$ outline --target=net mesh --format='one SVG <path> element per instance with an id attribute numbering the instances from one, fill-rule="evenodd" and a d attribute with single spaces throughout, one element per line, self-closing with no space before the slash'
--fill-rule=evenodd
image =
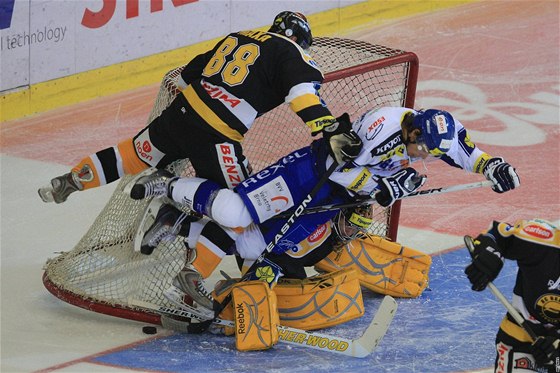
<path id="1" fill-rule="evenodd" d="M 133 319 L 141 319 L 141 314 L 151 312 L 127 305 L 130 298 L 158 305 L 171 306 L 162 294 L 170 285 L 173 278 L 183 266 L 185 259 L 184 245 L 179 238 L 172 242 L 164 242 L 149 256 L 134 251 L 134 237 L 149 202 L 132 200 L 123 190 L 133 176 L 124 176 L 112 196 L 87 232 L 73 249 L 47 261 L 44 276 L 45 286 L 58 297 L 70 303 L 96 311 Z M 410 106 L 410 87 L 415 87 L 416 81 L 410 78 L 410 71 L 416 58 L 414 54 L 360 41 L 336 38 L 319 37 L 315 40 L 310 52 L 325 74 L 325 81 L 320 93 L 335 116 L 348 111 L 352 119 L 370 109 L 382 106 Z M 287 106 L 283 105 L 258 119 L 244 139 L 244 150 L 254 170 L 258 171 L 292 151 L 309 144 L 310 140 L 309 130 Z M 183 67 L 178 67 L 165 75 L 148 122 L 160 114 L 179 92 L 177 82 Z M 390 210 L 374 206 L 374 222 L 369 233 L 387 237 L 389 232 Z M 187 160 L 180 160 L 169 166 L 169 170 L 178 175 L 193 176 L 193 171 Z M 131 313 L 119 312 L 115 310 L 135 310 Z"/>

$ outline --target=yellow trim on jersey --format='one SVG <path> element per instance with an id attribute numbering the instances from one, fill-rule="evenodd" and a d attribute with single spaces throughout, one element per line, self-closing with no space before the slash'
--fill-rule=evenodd
<path id="1" fill-rule="evenodd" d="M 492 158 L 493 157 L 486 153 L 484 153 L 478 157 L 473 166 L 473 172 L 476 173 L 482 174 L 485 167 L 488 161 L 488 160 Z"/>
<path id="2" fill-rule="evenodd" d="M 296 97 L 289 103 L 292 110 L 297 113 L 304 109 L 305 109 L 314 105 L 320 105 L 321 103 L 317 95 L 312 93 L 308 93 Z"/>
<path id="3" fill-rule="evenodd" d="M 243 136 L 237 131 L 231 128 L 216 115 L 200 98 L 195 91 L 193 87 L 190 85 L 182 92 L 190 104 L 197 113 L 200 116 L 212 127 L 218 132 L 235 141 L 240 142 L 243 140 Z"/>
<path id="4" fill-rule="evenodd" d="M 527 342 L 531 343 L 532 339 L 524 329 L 517 324 L 504 317 L 500 325 L 500 329 L 510 336 L 517 340 L 521 342 Z"/>
<path id="5" fill-rule="evenodd" d="M 311 130 L 313 134 L 320 133 L 326 125 L 330 125 L 337 120 L 331 115 L 326 116 L 322 117 L 306 122 L 306 124 Z"/>
<path id="6" fill-rule="evenodd" d="M 371 173 L 368 169 L 364 167 L 358 175 L 347 188 L 347 189 L 351 190 L 355 192 L 360 191 L 367 184 L 367 180 L 371 177 Z"/>

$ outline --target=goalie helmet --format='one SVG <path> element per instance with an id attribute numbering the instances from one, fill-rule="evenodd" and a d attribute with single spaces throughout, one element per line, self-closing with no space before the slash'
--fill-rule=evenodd
<path id="1" fill-rule="evenodd" d="M 364 237 L 368 232 L 373 222 L 373 205 L 363 205 L 358 207 L 343 209 L 339 212 L 335 220 L 334 229 L 339 238 L 343 243 L 359 238 Z"/>
<path id="2" fill-rule="evenodd" d="M 267 31 L 283 35 L 289 38 L 293 36 L 296 38 L 296 43 L 305 50 L 311 46 L 313 40 L 310 27 L 306 18 L 303 14 L 296 12 L 284 11 L 275 16 L 272 26 Z"/>
<path id="3" fill-rule="evenodd" d="M 425 146 L 425 150 L 434 156 L 438 157 L 448 152 L 451 147 L 455 134 L 455 123 L 453 118 L 450 113 L 442 110 L 430 109 L 423 111 L 419 111 L 414 117 L 412 123 L 412 127 L 421 131 L 415 142 L 420 145 Z"/>

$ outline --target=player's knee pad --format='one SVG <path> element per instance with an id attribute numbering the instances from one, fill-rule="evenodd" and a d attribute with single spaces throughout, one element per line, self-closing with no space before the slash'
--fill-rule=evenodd
<path id="1" fill-rule="evenodd" d="M 412 298 L 420 296 L 428 284 L 428 276 L 431 263 L 431 257 L 418 251 L 378 237 L 354 240 L 343 247 L 340 251 L 329 254 L 326 258 L 315 265 L 316 270 L 329 272 L 346 268 L 353 268 L 357 272 L 362 286 L 378 293 L 397 297 Z"/>
<path id="2" fill-rule="evenodd" d="M 251 216 L 243 201 L 239 195 L 233 191 L 228 189 L 221 189 L 215 196 L 211 208 L 210 215 L 215 221 L 224 226 L 232 228 L 241 227 L 246 227 L 251 224 L 252 220 Z"/>
<path id="3" fill-rule="evenodd" d="M 350 269 L 343 270 L 316 276 L 302 280 L 290 279 L 280 279 L 274 290 L 278 299 L 278 309 L 282 325 L 308 330 L 320 329 L 343 323 L 362 316 L 365 312 L 359 280 L 355 271 Z"/>

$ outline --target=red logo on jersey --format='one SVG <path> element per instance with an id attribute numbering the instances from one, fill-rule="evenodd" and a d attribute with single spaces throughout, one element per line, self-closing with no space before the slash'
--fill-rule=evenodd
<path id="1" fill-rule="evenodd" d="M 317 228 L 308 238 L 307 240 L 311 243 L 319 241 L 325 234 L 325 233 L 327 230 L 327 223 L 325 223 Z"/>
<path id="2" fill-rule="evenodd" d="M 202 85 L 207 92 L 212 98 L 220 100 L 225 104 L 229 104 L 233 109 L 242 101 L 236 97 L 232 95 L 224 89 L 220 87 L 216 86 L 212 86 L 205 82 L 202 82 Z"/>
<path id="3" fill-rule="evenodd" d="M 218 153 L 219 160 L 222 167 L 222 171 L 229 187 L 232 188 L 237 185 L 242 181 L 242 172 L 237 162 L 237 159 L 234 154 L 234 150 L 233 145 L 224 143 L 225 144 L 217 144 L 216 146 Z"/>
<path id="4" fill-rule="evenodd" d="M 374 129 L 375 128 L 385 120 L 384 116 L 382 116 L 382 117 L 378 119 L 372 124 L 368 127 L 368 132 Z"/>
<path id="5" fill-rule="evenodd" d="M 506 366 L 508 353 L 510 349 L 509 346 L 504 345 L 502 342 L 499 342 L 497 346 L 498 355 L 498 359 L 496 369 L 496 373 L 506 373 Z"/>
<path id="6" fill-rule="evenodd" d="M 151 146 L 148 141 L 144 141 L 141 145 L 140 141 L 136 141 L 135 144 L 136 150 L 139 157 L 144 159 L 148 161 L 152 161 L 153 159 L 152 155 L 149 154 L 152 150 Z"/>
<path id="7" fill-rule="evenodd" d="M 283 196 L 276 196 L 271 198 L 271 201 L 275 201 L 279 200 L 284 201 L 284 205 L 285 207 L 288 203 L 289 202 L 287 197 Z M 278 212 L 284 211 L 279 208 L 277 208 L 276 207 L 275 212 Z"/>
<path id="8" fill-rule="evenodd" d="M 540 226 L 536 225 L 529 225 L 523 229 L 527 234 L 533 236 L 537 238 L 545 239 L 549 239 L 552 238 L 553 234 L 551 231 Z"/>
<path id="9" fill-rule="evenodd" d="M 142 148 L 144 152 L 151 152 L 152 148 L 151 149 L 151 145 L 148 141 L 144 141 L 143 145 L 142 143 Z"/>

